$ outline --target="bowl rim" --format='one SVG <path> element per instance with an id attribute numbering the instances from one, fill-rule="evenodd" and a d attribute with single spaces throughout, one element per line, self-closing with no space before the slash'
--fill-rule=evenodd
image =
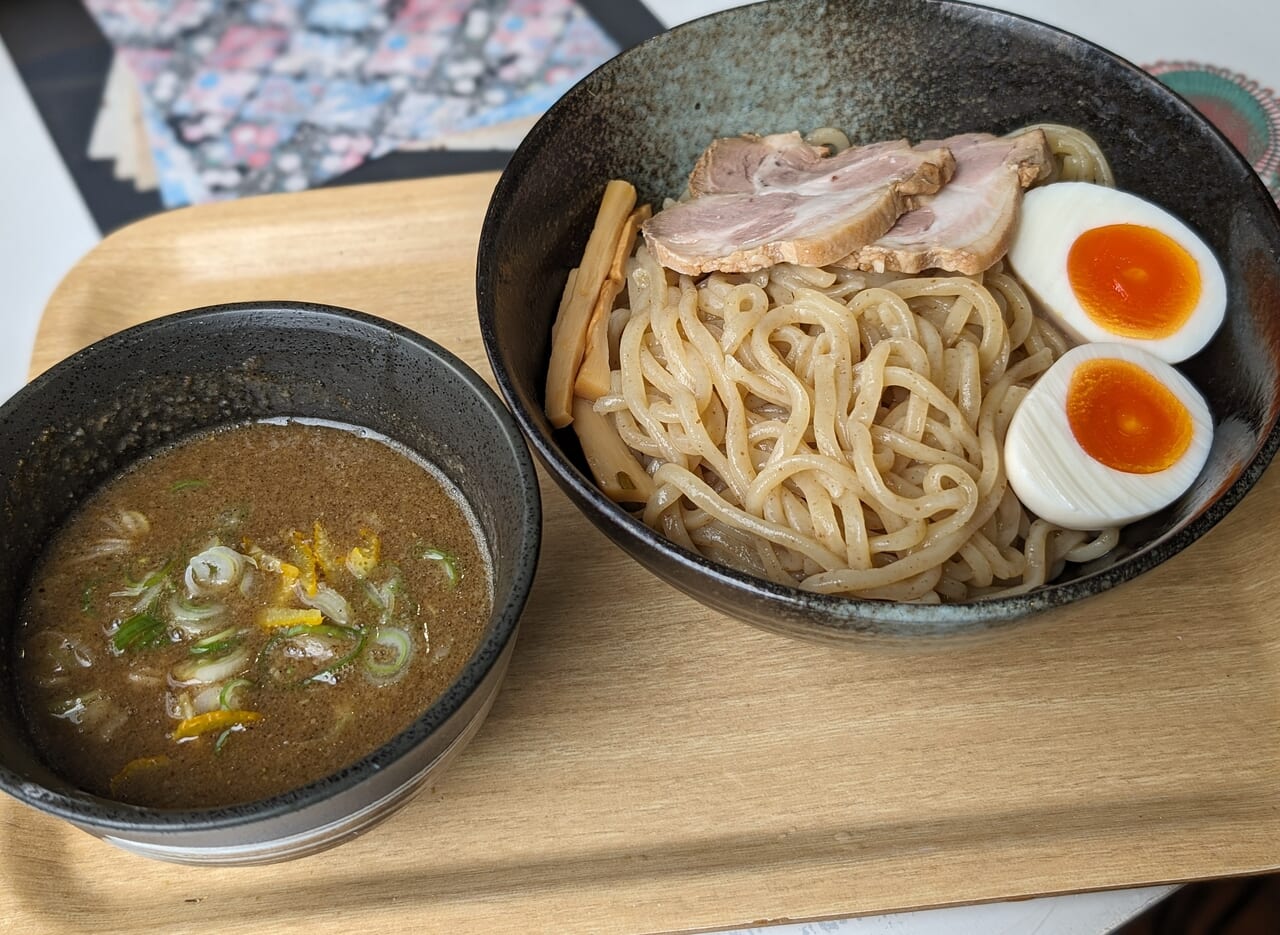
<path id="1" fill-rule="evenodd" d="M 769 581 L 709 560 L 666 538 L 615 504 L 555 443 L 553 430 L 543 429 L 537 414 L 529 413 L 499 355 L 494 324 L 494 287 L 497 259 L 496 242 L 506 209 L 537 151 L 562 113 L 572 107 L 584 88 L 642 50 L 666 41 L 669 34 L 706 28 L 707 21 L 746 15 L 750 9 L 787 2 L 783 0 L 763 0 L 691 19 L 614 56 L 576 83 L 537 121 L 515 152 L 495 187 L 483 221 L 477 257 L 477 306 L 485 352 L 500 391 L 541 463 L 594 524 L 628 552 L 633 546 L 643 564 L 675 562 L 682 573 L 707 577 L 715 589 L 764 599 L 803 622 L 804 635 L 793 625 L 776 628 L 742 617 L 749 624 L 815 639 L 843 641 L 851 636 L 873 635 L 880 639 L 918 640 L 921 636 L 958 636 L 988 630 L 1101 593 L 1142 574 L 1186 549 L 1225 517 L 1253 487 L 1280 448 L 1280 406 L 1273 407 L 1258 446 L 1231 484 L 1187 523 L 1110 566 L 1058 584 L 1051 583 L 1025 593 L 961 602 L 928 605 L 821 594 Z M 1280 234 L 1280 208 L 1252 167 L 1221 130 L 1180 95 L 1139 66 L 1098 43 L 1032 17 L 963 0 L 915 0 L 922 5 L 954 10 L 988 28 L 1017 28 L 1073 46 L 1109 61 L 1211 135 L 1244 172 L 1255 196 Z"/>
<path id="2" fill-rule="evenodd" d="M 542 506 L 537 474 L 524 437 L 507 407 L 473 368 L 439 343 L 398 323 L 360 311 L 327 304 L 286 300 L 258 300 L 210 305 L 162 315 L 107 335 L 63 359 L 28 383 L 0 407 L 0 424 L 50 384 L 60 383 L 103 355 L 110 355 L 169 332 L 180 334 L 187 329 L 239 330 L 290 314 L 283 328 L 290 330 L 325 330 L 325 322 L 358 327 L 365 335 L 389 337 L 422 358 L 422 367 L 432 366 L 467 389 L 482 405 L 497 439 L 511 452 L 516 474 L 511 480 L 522 492 L 518 539 L 508 550 L 519 558 L 509 593 L 495 594 L 492 615 L 480 642 L 456 677 L 417 718 L 386 742 L 340 770 L 280 794 L 248 802 L 207 808 L 158 808 L 132 805 L 79 790 L 61 792 L 20 777 L 6 765 L 0 763 L 0 788 L 31 806 L 94 830 L 143 834 L 215 832 L 278 819 L 325 802 L 350 791 L 370 777 L 382 773 L 426 741 L 470 700 L 513 640 L 535 577 L 541 546 Z"/>

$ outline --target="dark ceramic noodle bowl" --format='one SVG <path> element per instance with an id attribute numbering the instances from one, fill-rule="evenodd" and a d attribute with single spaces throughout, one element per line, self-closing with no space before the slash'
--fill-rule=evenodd
<path id="1" fill-rule="evenodd" d="M 0 542 L 0 661 L 0 788 L 28 803 L 147 856 L 187 862 L 252 863 L 298 856 L 345 840 L 393 811 L 465 745 L 482 721 L 502 680 L 537 562 L 542 514 L 535 471 L 523 439 L 505 407 L 475 373 L 441 346 L 395 324 L 341 309 L 295 303 L 256 303 L 202 309 L 152 321 L 111 336 L 54 367 L 0 407 L 0 502 L 5 533 Z M 155 810 L 108 801 L 73 788 L 45 767 L 29 742 L 12 690 L 17 607 L 43 544 L 87 496 L 148 453 L 214 427 L 283 416 L 319 419 L 362 427 L 400 443 L 444 472 L 469 504 L 492 562 L 494 608 L 481 642 L 452 685 L 400 734 L 340 772 L 280 796 L 249 804 L 201 810 Z"/>
<path id="2" fill-rule="evenodd" d="M 1138 68 L 1077 37 L 1023 18 L 968 4 L 922 0 L 778 0 L 723 12 L 677 28 L 617 57 L 583 80 L 543 117 L 519 148 L 495 190 L 481 235 L 477 281 L 480 328 L 500 389 L 549 473 L 593 523 L 655 574 L 715 609 L 781 633 L 827 641 L 869 636 L 940 636 L 984 630 L 1109 589 L 1163 562 L 1205 533 L 1233 507 L 1260 476 L 1280 441 L 1275 430 L 1280 392 L 1280 214 L 1248 163 L 1189 105 Z M 1034 122 L 1073 124 L 1094 136 L 1112 163 L 1119 186 L 1157 203 L 1185 219 L 1215 250 L 1226 272 L 1229 295 L 1227 322 L 1206 350 L 1181 367 L 1209 401 L 1217 431 L 1207 465 L 1193 487 L 1168 509 L 1126 528 L 1117 553 L 1090 566 L 1069 567 L 1055 583 L 1025 595 L 937 607 L 820 596 L 766 582 L 703 559 L 665 540 L 609 501 L 593 484 L 571 429 L 555 432 L 544 417 L 542 403 L 551 325 L 568 271 L 580 258 L 606 180 L 626 178 L 654 205 L 682 191 L 696 157 L 715 136 L 839 126 L 857 143 L 905 137 L 913 141 L 969 131 L 1008 132 Z"/>

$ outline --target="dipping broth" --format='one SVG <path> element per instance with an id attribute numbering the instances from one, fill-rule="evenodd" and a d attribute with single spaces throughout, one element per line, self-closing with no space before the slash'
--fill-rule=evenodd
<path id="1" fill-rule="evenodd" d="M 491 571 L 473 519 L 458 493 L 436 470 L 378 435 L 330 424 L 291 421 L 255 423 L 212 432 L 158 453 L 115 479 L 83 505 L 42 556 L 20 612 L 17 673 L 20 700 L 35 744 L 51 767 L 81 788 L 113 799 L 151 807 L 202 808 L 258 800 L 324 777 L 368 754 L 408 726 L 456 677 L 479 642 L 492 610 Z"/>

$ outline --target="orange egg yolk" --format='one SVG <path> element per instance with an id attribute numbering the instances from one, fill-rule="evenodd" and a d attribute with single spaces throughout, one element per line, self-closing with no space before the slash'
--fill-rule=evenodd
<path id="1" fill-rule="evenodd" d="M 1074 370 L 1068 387 L 1066 409 L 1069 423 L 1076 440 L 1091 458 L 1115 470 L 1137 474 L 1155 473 L 1169 468 L 1185 454 L 1192 440 L 1193 424 L 1188 409 L 1169 388 L 1140 366 L 1125 360 L 1111 359 L 1091 359 L 1083 362 Z"/>
<path id="2" fill-rule="evenodd" d="M 1085 312 L 1097 325 L 1118 336 L 1149 340 L 1170 337 L 1186 323 L 1200 298 L 1201 280 L 1198 263 L 1181 244 L 1157 229 L 1133 224 L 1117 224 L 1088 229 L 1075 240 L 1068 253 L 1067 268 L 1070 285 Z"/>

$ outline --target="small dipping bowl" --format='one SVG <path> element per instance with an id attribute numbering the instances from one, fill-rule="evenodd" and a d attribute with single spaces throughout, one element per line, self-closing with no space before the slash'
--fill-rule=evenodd
<path id="1" fill-rule="evenodd" d="M 23 802 L 134 853 L 170 861 L 197 864 L 253 864 L 299 857 L 346 841 L 394 812 L 450 762 L 478 730 L 503 680 L 539 555 L 541 499 L 529 452 L 510 414 L 480 377 L 444 348 L 404 327 L 356 312 L 311 304 L 275 302 L 216 306 L 159 318 L 105 338 L 49 369 L 0 407 L 0 509 L 5 533 L 0 546 L 0 788 Z M 174 810 L 138 807 L 95 796 L 72 786 L 49 769 L 33 747 L 15 695 L 17 610 L 43 546 L 86 498 L 121 471 L 157 450 L 215 427 L 279 417 L 313 418 L 359 426 L 390 438 L 442 470 L 468 502 L 492 562 L 493 610 L 478 647 L 453 682 L 414 722 L 386 743 L 339 772 L 269 799 L 219 808 Z"/>

